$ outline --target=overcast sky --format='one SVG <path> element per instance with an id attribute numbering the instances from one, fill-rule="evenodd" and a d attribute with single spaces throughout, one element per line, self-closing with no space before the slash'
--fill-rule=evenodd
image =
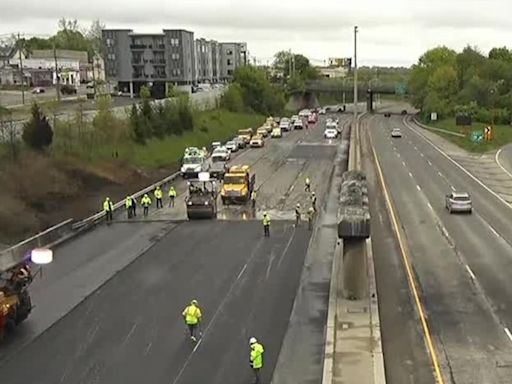
<path id="1" fill-rule="evenodd" d="M 195 31 L 195 36 L 224 41 L 246 41 L 251 55 L 266 63 L 278 50 L 291 49 L 297 53 L 303 53 L 318 65 L 329 57 L 351 57 L 353 53 L 353 25 L 359 25 L 359 63 L 365 65 L 411 65 L 426 49 L 439 45 L 460 49 L 469 44 L 478 46 L 485 54 L 493 46 L 512 45 L 511 0 L 359 0 L 355 2 L 336 0 L 142 0 L 0 0 L 0 35 L 18 32 L 28 34 L 53 34 L 57 28 L 57 21 L 60 17 L 75 18 L 85 26 L 89 26 L 91 20 L 98 18 L 109 28 L 129 28 L 143 32 L 158 32 L 164 28 L 181 28 Z"/>

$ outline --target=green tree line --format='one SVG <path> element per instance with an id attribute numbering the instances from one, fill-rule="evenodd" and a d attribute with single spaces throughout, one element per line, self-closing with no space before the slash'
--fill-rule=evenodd
<path id="1" fill-rule="evenodd" d="M 462 114 L 471 116 L 477 121 L 485 123 L 511 124 L 512 94 L 512 51 L 505 47 L 491 49 L 487 55 L 473 47 L 468 46 L 458 53 L 446 47 L 437 47 L 424 53 L 412 68 L 409 81 L 409 88 L 413 105 L 421 110 L 424 116 L 428 116 L 432 112 L 437 112 L 442 118 Z"/>

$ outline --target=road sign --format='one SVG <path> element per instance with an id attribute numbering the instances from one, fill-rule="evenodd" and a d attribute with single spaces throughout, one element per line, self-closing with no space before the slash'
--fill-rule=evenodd
<path id="1" fill-rule="evenodd" d="M 400 96 L 404 96 L 406 94 L 407 90 L 407 86 L 404 84 L 397 84 L 395 87 L 395 94 Z"/>
<path id="2" fill-rule="evenodd" d="M 438 112 L 432 112 L 430 118 L 431 121 L 437 121 L 438 118 L 437 113 Z"/>
<path id="3" fill-rule="evenodd" d="M 483 132 L 479 131 L 473 131 L 471 134 L 471 141 L 474 142 L 479 143 L 483 141 Z"/>

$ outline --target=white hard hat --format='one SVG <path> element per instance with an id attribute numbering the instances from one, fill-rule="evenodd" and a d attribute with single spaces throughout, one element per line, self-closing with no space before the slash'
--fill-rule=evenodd
<path id="1" fill-rule="evenodd" d="M 251 337 L 249 341 L 250 345 L 257 343 L 257 339 L 255 337 Z"/>
<path id="2" fill-rule="evenodd" d="M 296 207 L 297 205 L 297 208 L 300 208 L 300 203 L 297 203 Z"/>

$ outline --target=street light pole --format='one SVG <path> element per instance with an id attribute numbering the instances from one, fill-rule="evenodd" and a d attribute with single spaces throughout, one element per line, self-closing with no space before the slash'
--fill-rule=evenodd
<path id="1" fill-rule="evenodd" d="M 357 72 L 357 40 L 358 26 L 355 26 L 354 29 L 354 124 L 355 124 L 357 120 L 358 108 L 358 93 Z"/>

